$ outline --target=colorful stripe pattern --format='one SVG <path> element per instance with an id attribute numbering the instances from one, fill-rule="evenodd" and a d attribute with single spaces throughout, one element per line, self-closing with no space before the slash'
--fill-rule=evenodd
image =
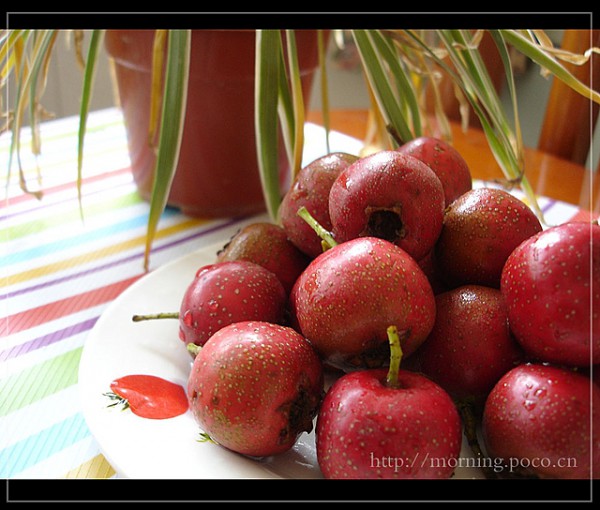
<path id="1" fill-rule="evenodd" d="M 37 186 L 39 166 L 42 177 L 43 200 L 21 192 L 15 165 L 10 179 L 3 173 L 5 196 L 0 203 L 1 232 L 0 237 L 0 417 L 2 424 L 0 439 L 0 477 L 5 478 L 106 478 L 115 476 L 115 471 L 104 458 L 87 427 L 78 402 L 77 382 L 78 366 L 86 337 L 107 305 L 131 284 L 144 275 L 142 266 L 148 206 L 138 195 L 131 174 L 122 119 L 119 110 L 111 109 L 91 114 L 85 146 L 82 215 L 75 185 L 77 121 L 73 118 L 48 122 L 42 128 L 42 154 L 37 160 L 29 154 L 27 142 L 23 143 L 22 164 L 28 184 L 33 190 Z M 243 219 L 207 220 L 187 217 L 169 208 L 162 217 L 151 258 L 152 269 L 214 241 L 227 238 L 238 229 Z M 0 139 L 0 161 L 7 167 L 10 138 L 6 133 Z"/>
<path id="2" fill-rule="evenodd" d="M 142 265 L 148 206 L 138 196 L 131 175 L 122 118 L 118 110 L 109 109 L 91 114 L 85 147 L 82 216 L 73 180 L 76 173 L 77 121 L 73 118 L 51 121 L 42 126 L 43 153 L 37 160 L 27 153 L 27 140 L 21 159 L 28 185 L 35 189 L 38 179 L 38 167 L 42 169 L 44 197 L 38 200 L 20 191 L 16 170 L 8 180 L 3 172 L 6 196 L 0 204 L 1 227 L 0 232 L 0 352 L 0 476 L 4 478 L 109 478 L 117 475 L 104 457 L 87 427 L 80 408 L 77 387 L 78 364 L 88 334 L 108 304 L 130 285 L 144 275 Z M 243 219 L 206 220 L 189 218 L 169 208 L 162 219 L 151 257 L 152 269 L 210 243 L 227 238 L 238 229 Z M 549 223 L 561 222 L 579 213 L 576 207 L 544 199 L 541 203 Z M 308 125 L 306 136 L 310 148 L 305 153 L 305 163 L 325 153 L 322 129 Z M 343 137 L 337 141 L 336 150 L 358 153 L 360 142 Z M 0 137 L 0 161 L 7 162 L 10 140 L 6 133 Z"/>

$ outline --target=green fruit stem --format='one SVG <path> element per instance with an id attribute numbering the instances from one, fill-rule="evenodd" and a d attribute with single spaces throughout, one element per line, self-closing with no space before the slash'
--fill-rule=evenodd
<path id="1" fill-rule="evenodd" d="M 191 342 L 186 345 L 186 347 L 187 351 L 191 353 L 194 357 L 199 353 L 202 347 L 192 342 Z"/>
<path id="2" fill-rule="evenodd" d="M 106 406 L 109 407 L 121 407 L 122 410 L 126 410 L 130 407 L 129 402 L 126 398 L 123 397 L 114 392 L 106 392 L 102 395 L 108 397 L 113 402 Z"/>
<path id="3" fill-rule="evenodd" d="M 209 442 L 215 444 L 219 444 L 214 440 L 212 439 L 210 435 L 204 432 L 200 432 L 199 435 L 199 439 L 196 440 L 199 442 Z"/>
<path id="4" fill-rule="evenodd" d="M 132 315 L 132 322 L 139 322 L 147 320 L 166 319 L 179 319 L 179 312 L 166 312 L 162 313 L 143 315 Z"/>
<path id="5" fill-rule="evenodd" d="M 305 206 L 301 206 L 298 210 L 297 213 L 301 218 L 305 220 L 322 240 L 322 243 L 324 251 L 337 245 L 338 244 L 333 237 L 333 235 L 322 226 L 318 222 L 310 213 Z"/>
<path id="6" fill-rule="evenodd" d="M 457 402 L 457 407 L 461 416 L 464 427 L 464 434 L 467 440 L 469 446 L 476 457 L 480 460 L 483 467 L 485 477 L 488 479 L 494 479 L 498 478 L 497 473 L 489 466 L 487 462 L 483 461 L 486 457 L 480 445 L 477 435 L 477 426 L 479 421 L 475 415 L 474 408 L 474 403 L 468 399 L 465 399 Z"/>
<path id="7" fill-rule="evenodd" d="M 401 361 L 403 354 L 397 327 L 392 325 L 387 328 L 387 333 L 390 346 L 390 364 L 386 380 L 387 386 L 391 388 L 398 388 L 399 384 L 398 377 Z"/>

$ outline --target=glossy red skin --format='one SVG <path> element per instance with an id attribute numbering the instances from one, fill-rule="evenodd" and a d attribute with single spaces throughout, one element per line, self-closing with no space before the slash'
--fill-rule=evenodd
<path id="1" fill-rule="evenodd" d="M 442 140 L 432 137 L 423 136 L 414 139 L 404 144 L 397 149 L 399 152 L 413 156 L 427 164 L 436 174 L 440 180 L 444 189 L 445 201 L 445 205 L 447 206 L 464 193 L 472 189 L 472 177 L 467 163 L 458 151 L 448 143 Z"/>
<path id="2" fill-rule="evenodd" d="M 436 320 L 432 331 L 418 352 L 421 371 L 431 378 L 456 399 L 470 399 L 482 403 L 496 383 L 503 375 L 525 359 L 524 353 L 510 332 L 506 307 L 502 294 L 498 289 L 474 285 L 467 285 L 436 295 Z"/>
<path id="3" fill-rule="evenodd" d="M 342 171 L 359 158 L 356 156 L 339 152 L 326 155 L 317 159 L 301 169 L 289 191 L 285 195 L 280 206 L 279 215 L 281 223 L 288 235 L 289 240 L 312 259 L 323 252 L 321 240 L 309 224 L 296 213 L 303 205 L 324 229 L 330 231 L 332 227 L 329 212 L 329 195 L 332 184 Z"/>
<path id="4" fill-rule="evenodd" d="M 433 382 L 421 375 L 403 370 L 399 371 L 400 389 L 389 388 L 386 384 L 387 369 L 375 369 L 354 372 L 343 376 L 335 382 L 325 396 L 317 421 L 316 430 L 316 447 L 318 463 L 325 478 L 333 479 L 420 478 L 449 478 L 452 474 L 460 453 L 462 438 L 461 422 L 455 406 L 449 395 Z"/>
<path id="5" fill-rule="evenodd" d="M 515 336 L 525 350 L 542 361 L 579 366 L 585 366 L 600 363 L 600 225 L 580 222 L 572 222 L 552 227 L 524 242 L 510 255 L 502 272 L 501 290 L 506 299 L 510 326 Z"/>
<path id="6" fill-rule="evenodd" d="M 197 272 L 194 279 L 185 291 L 180 307 L 179 318 L 179 337 L 185 344 L 192 343 L 201 346 L 215 333 L 228 324 L 245 320 L 260 320 L 276 323 L 283 323 L 285 319 L 285 311 L 287 304 L 287 294 L 277 276 L 258 264 L 244 260 L 219 262 L 201 267 Z"/>
<path id="7" fill-rule="evenodd" d="M 322 357 L 330 364 L 343 370 L 382 366 L 389 361 L 389 343 L 387 335 L 387 326 L 396 325 L 400 333 L 402 349 L 406 357 L 416 350 L 430 332 L 435 320 L 435 300 L 429 281 L 417 263 L 402 249 L 387 241 L 371 237 L 362 237 L 337 245 L 313 260 L 299 278 L 290 295 L 290 309 L 296 326 L 303 335 L 308 338 Z"/>
<path id="8" fill-rule="evenodd" d="M 520 243 L 542 230 L 540 221 L 529 207 L 520 200 L 506 191 L 494 188 L 478 188 L 467 192 L 450 204 L 445 213 L 443 227 L 435 248 L 436 261 L 440 274 L 451 288 L 467 284 L 476 284 L 498 288 L 503 267 L 509 255 Z"/>
<path id="9" fill-rule="evenodd" d="M 587 377 L 564 368 L 539 364 L 523 364 L 513 369 L 503 376 L 491 392 L 485 404 L 482 423 L 484 442 L 490 457 L 504 459 L 507 465 L 511 460 L 515 469 L 529 463 L 529 472 L 543 478 L 590 479 L 592 465 L 595 479 L 600 474 L 600 389 Z M 591 441 L 590 424 L 595 433 Z M 543 462 L 551 465 L 533 467 Z"/>
<path id="10" fill-rule="evenodd" d="M 302 432 L 310 432 L 324 392 L 323 371 L 321 362 L 308 341 L 291 328 L 258 321 L 248 321 L 230 325 L 217 332 L 199 352 L 194 361 L 189 379 L 187 391 L 191 410 L 201 429 L 222 446 L 242 454 L 257 457 L 274 455 L 289 450 Z"/>
<path id="11" fill-rule="evenodd" d="M 167 419 L 186 413 L 189 407 L 185 389 L 180 385 L 156 376 L 139 374 L 134 374 L 121 377 L 111 382 L 110 388 L 112 392 L 127 400 L 129 409 L 135 414 L 143 418 L 156 419 Z"/>
<path id="12" fill-rule="evenodd" d="M 267 222 L 257 222 L 246 226 L 239 231 L 217 255 L 217 262 L 240 260 L 248 260 L 264 267 L 273 273 L 278 277 L 287 293 L 289 293 L 295 281 L 311 260 L 303 253 L 288 239 L 287 234 L 281 226 Z"/>
<path id="13" fill-rule="evenodd" d="M 332 224 L 332 230 L 336 241 L 343 242 L 362 236 L 372 236 L 385 238 L 402 248 L 417 260 L 425 256 L 434 246 L 441 231 L 445 206 L 444 191 L 440 180 L 426 164 L 413 157 L 394 151 L 381 151 L 360 159 L 343 171 L 332 185 L 329 198 L 329 211 Z M 386 211 L 397 216 L 401 225 L 394 234 L 381 235 L 373 231 L 369 223 L 382 211 Z"/>

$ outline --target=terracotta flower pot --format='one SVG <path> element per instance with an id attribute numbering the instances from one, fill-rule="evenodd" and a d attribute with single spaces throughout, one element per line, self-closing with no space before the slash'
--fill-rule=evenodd
<path id="1" fill-rule="evenodd" d="M 254 129 L 254 113 L 255 31 L 194 30 L 192 35 L 190 72 L 186 115 L 179 162 L 169 198 L 169 204 L 192 216 L 224 217 L 253 214 L 265 209 L 257 163 Z M 152 43 L 155 32 L 143 30 L 109 30 L 106 34 L 105 44 L 109 55 L 114 59 L 119 93 L 128 139 L 133 175 L 142 197 L 149 198 L 152 187 L 152 175 L 156 151 L 148 142 Z M 296 35 L 304 94 L 308 101 L 314 74 L 318 65 L 316 31 L 298 31 Z M 283 154 L 281 160 L 281 178 L 287 174 L 287 160 Z"/>

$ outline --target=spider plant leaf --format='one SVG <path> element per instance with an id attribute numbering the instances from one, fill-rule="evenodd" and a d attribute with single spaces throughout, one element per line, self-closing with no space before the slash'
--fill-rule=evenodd
<path id="1" fill-rule="evenodd" d="M 25 111 L 30 96 L 25 92 L 29 89 L 32 77 L 31 69 L 26 54 L 26 47 L 30 40 L 36 39 L 29 32 L 26 37 L 17 39 L 13 49 L 15 53 L 15 64 L 16 86 L 14 114 L 12 121 L 12 133 L 9 151 L 8 169 L 9 177 L 12 169 L 13 158 L 16 156 L 19 173 L 19 183 L 20 187 L 25 193 L 29 193 L 39 199 L 42 197 L 41 191 L 31 191 L 28 186 L 25 177 L 20 157 L 21 149 L 21 144 L 20 135 Z M 39 44 L 33 43 L 33 60 L 36 60 L 39 49 Z"/>
<path id="2" fill-rule="evenodd" d="M 68 33 L 72 36 L 72 40 L 76 61 L 83 72 L 86 64 L 86 60 L 84 56 L 84 30 L 73 30 Z"/>
<path id="3" fill-rule="evenodd" d="M 21 82 L 21 76 L 28 74 L 28 63 L 26 57 L 26 47 L 30 39 L 33 39 L 33 31 L 23 32 L 22 37 L 18 37 L 14 40 L 13 51 L 16 63 L 15 68 L 16 81 Z"/>
<path id="4" fill-rule="evenodd" d="M 519 161 L 519 166 L 523 168 L 525 164 L 524 157 L 524 150 L 521 125 L 520 124 L 518 104 L 516 86 L 508 48 L 504 39 L 500 33 L 496 30 L 491 30 L 489 33 L 495 43 L 504 66 L 505 74 L 507 80 L 508 90 L 513 112 L 515 135 L 515 148 Z"/>
<path id="5" fill-rule="evenodd" d="M 544 51 L 541 47 L 518 31 L 516 30 L 499 30 L 504 39 L 518 50 L 543 68 L 551 72 L 554 76 L 562 81 L 574 90 L 594 102 L 600 104 L 600 93 L 592 89 L 579 80 L 572 74 L 555 58 L 548 51 Z"/>
<path id="6" fill-rule="evenodd" d="M 102 37 L 102 32 L 98 30 L 93 30 L 91 34 L 87 55 L 85 63 L 79 118 L 78 143 L 77 176 L 77 189 L 80 213 L 83 219 L 82 200 L 82 173 L 83 163 L 84 143 L 87 121 L 92 95 L 92 90 L 98 55 L 98 50 Z"/>
<path id="7" fill-rule="evenodd" d="M 483 104 L 496 108 L 499 103 L 497 96 L 496 90 L 481 56 L 477 48 L 477 44 L 474 40 L 480 40 L 479 33 L 471 34 L 464 30 L 444 30 L 439 33 L 444 39 L 453 62 L 464 74 L 470 78 L 470 82 Z"/>
<path id="8" fill-rule="evenodd" d="M 19 54 L 23 54 L 21 49 L 20 53 L 17 48 L 19 45 L 23 46 L 23 40 L 27 39 L 29 30 L 12 30 L 10 31 L 4 31 L 0 38 L 0 61 L 2 62 L 2 66 L 0 69 L 0 85 L 4 86 L 13 70 L 16 75 L 20 66 Z"/>
<path id="9" fill-rule="evenodd" d="M 294 156 L 294 144 L 296 127 L 294 107 L 290 83 L 285 62 L 286 58 L 284 52 L 283 41 L 279 33 L 278 43 L 280 58 L 279 66 L 278 91 L 277 90 L 278 105 L 277 110 L 285 149 L 288 161 L 292 163 Z"/>
<path id="10" fill-rule="evenodd" d="M 255 124 L 258 165 L 266 208 L 271 220 L 276 221 L 280 203 L 279 171 L 278 166 L 278 97 L 281 56 L 281 38 L 279 32 L 275 30 L 256 30 L 256 53 L 255 64 L 256 68 L 255 97 Z"/>
<path id="11" fill-rule="evenodd" d="M 480 121 L 490 149 L 505 176 L 511 185 L 518 184 L 525 193 L 538 217 L 543 221 L 543 215 L 536 198 L 525 176 L 525 165 L 520 136 L 520 127 L 513 132 L 505 116 L 497 94 L 492 84 L 486 69 L 480 61 L 479 55 L 474 55 L 465 34 L 447 31 L 439 31 L 440 38 L 444 43 L 449 57 L 454 65 L 454 70 L 443 62 L 435 52 L 413 35 L 416 41 L 448 74 L 456 84 L 460 86 Z M 518 115 L 514 123 L 519 126 Z M 506 51 L 503 58 L 509 58 Z M 500 48 L 501 56 L 503 52 L 502 44 Z"/>
<path id="12" fill-rule="evenodd" d="M 459 86 L 468 100 L 481 123 L 493 153 L 496 157 L 500 157 L 499 163 L 508 179 L 517 179 L 522 172 L 515 172 L 514 164 L 516 157 L 508 155 L 514 150 L 510 126 L 504 114 L 497 94 L 484 65 L 465 52 L 471 51 L 464 34 L 454 33 L 450 31 L 438 31 L 439 36 L 454 67 L 448 65 L 430 48 L 422 41 L 415 39 L 445 71 L 455 84 Z"/>
<path id="13" fill-rule="evenodd" d="M 501 102 L 481 56 L 473 45 L 470 34 L 460 30 L 439 31 L 441 39 L 445 44 L 449 56 L 457 72 L 458 80 L 463 83 L 463 89 L 471 98 L 471 102 L 479 102 L 483 107 L 482 111 L 492 119 L 491 123 L 503 133 L 507 133 L 510 129 Z M 507 144 L 511 138 L 507 135 Z"/>
<path id="14" fill-rule="evenodd" d="M 40 86 L 40 76 L 44 76 L 44 69 L 47 70 L 54 42 L 58 33 L 54 30 L 49 31 L 43 31 L 37 41 L 34 50 L 35 57 L 31 67 L 31 77 L 29 81 L 29 97 L 28 101 L 29 109 L 29 119 L 31 128 L 32 138 L 32 154 L 39 155 L 41 150 L 39 136 L 39 122 L 37 116 L 40 92 L 44 85 Z"/>
<path id="15" fill-rule="evenodd" d="M 155 165 L 153 186 L 151 196 L 144 257 L 144 268 L 148 271 L 150 252 L 160 218 L 166 206 L 170 189 L 177 166 L 185 116 L 190 54 L 190 41 L 191 35 L 189 30 L 170 30 L 168 38 L 168 46 L 162 109 L 157 156 Z"/>
<path id="16" fill-rule="evenodd" d="M 493 85 L 484 78 L 474 78 L 470 73 L 488 73 L 484 68 L 474 68 L 470 70 L 460 65 L 460 56 L 456 56 L 453 49 L 449 48 L 449 54 L 455 56 L 453 61 L 457 67 L 458 83 L 462 88 L 481 124 L 490 148 L 507 179 L 514 181 L 522 179 L 522 168 L 519 164 L 519 158 L 513 145 L 514 138 L 508 122 L 504 116 L 503 111 L 497 104 L 501 102 L 497 95 L 489 90 Z"/>
<path id="17" fill-rule="evenodd" d="M 292 158 L 290 162 L 293 179 L 301 169 L 304 140 L 304 132 L 305 112 L 300 71 L 298 60 L 296 41 L 295 35 L 293 30 L 286 30 L 287 53 L 291 87 L 294 118 L 294 137 L 292 141 Z"/>
<path id="18" fill-rule="evenodd" d="M 366 85 L 369 102 L 368 116 L 366 121 L 367 127 L 365 137 L 363 141 L 363 146 L 360 151 L 360 156 L 362 157 L 382 149 L 393 149 L 396 143 L 393 136 L 391 136 L 390 129 L 379 107 L 370 83 L 367 80 Z"/>
<path id="19" fill-rule="evenodd" d="M 10 38 L 3 41 L 2 56 L 4 62 L 3 73 L 6 72 L 6 76 L 3 76 L 3 80 L 7 80 L 12 70 L 17 78 L 23 65 L 20 56 L 23 53 L 18 50 L 18 45 L 23 43 L 22 38 L 18 37 L 11 43 Z M 16 79 L 16 90 L 15 105 L 12 119 L 7 119 L 7 125 L 11 130 L 11 140 L 9 150 L 7 168 L 7 182 L 9 182 L 12 168 L 13 157 L 15 153 L 19 132 L 18 121 L 15 117 L 19 102 L 19 95 L 22 87 L 21 86 L 20 80 Z"/>
<path id="20" fill-rule="evenodd" d="M 323 30 L 318 30 L 317 34 L 318 52 L 320 76 L 320 85 L 323 121 L 323 125 L 325 133 L 326 152 L 331 153 L 330 144 L 330 115 L 329 96 L 327 72 L 326 59 L 326 45 Z"/>
<path id="21" fill-rule="evenodd" d="M 404 117 L 401 105 L 395 96 L 391 87 L 388 76 L 382 64 L 382 58 L 371 36 L 369 31 L 361 30 L 353 30 L 352 34 L 356 43 L 361 59 L 365 73 L 374 93 L 380 109 L 385 118 L 387 124 L 391 126 L 398 135 L 404 141 L 410 140 L 414 137 Z"/>
<path id="22" fill-rule="evenodd" d="M 148 142 L 150 146 L 154 145 L 160 117 L 161 93 L 164 62 L 164 52 L 167 39 L 167 30 L 156 30 L 153 43 L 152 58 L 151 90 L 150 99 L 149 127 Z"/>
<path id="23" fill-rule="evenodd" d="M 408 72 L 405 68 L 390 39 L 385 37 L 380 31 L 374 31 L 370 33 L 373 42 L 377 49 L 389 68 L 390 73 L 398 87 L 398 95 L 402 100 L 406 108 L 405 118 L 408 125 L 410 120 L 412 139 L 422 135 L 421 118 L 421 113 L 419 108 L 417 96 L 413 82 Z"/>
<path id="24" fill-rule="evenodd" d="M 436 74 L 430 65 L 427 59 L 423 58 L 421 64 L 425 71 L 425 75 L 430 85 L 433 98 L 433 107 L 434 117 L 437 123 L 440 135 L 444 139 L 452 143 L 453 137 L 450 121 L 445 111 L 443 100 L 440 88 L 440 84 L 436 78 Z M 464 131 L 468 127 L 468 108 L 464 109 L 463 104 L 468 102 L 459 87 L 454 86 L 454 91 L 459 103 L 459 111 L 461 114 L 461 124 Z M 423 119 L 428 123 L 426 114 Z M 463 113 L 466 109 L 467 113 Z"/>

